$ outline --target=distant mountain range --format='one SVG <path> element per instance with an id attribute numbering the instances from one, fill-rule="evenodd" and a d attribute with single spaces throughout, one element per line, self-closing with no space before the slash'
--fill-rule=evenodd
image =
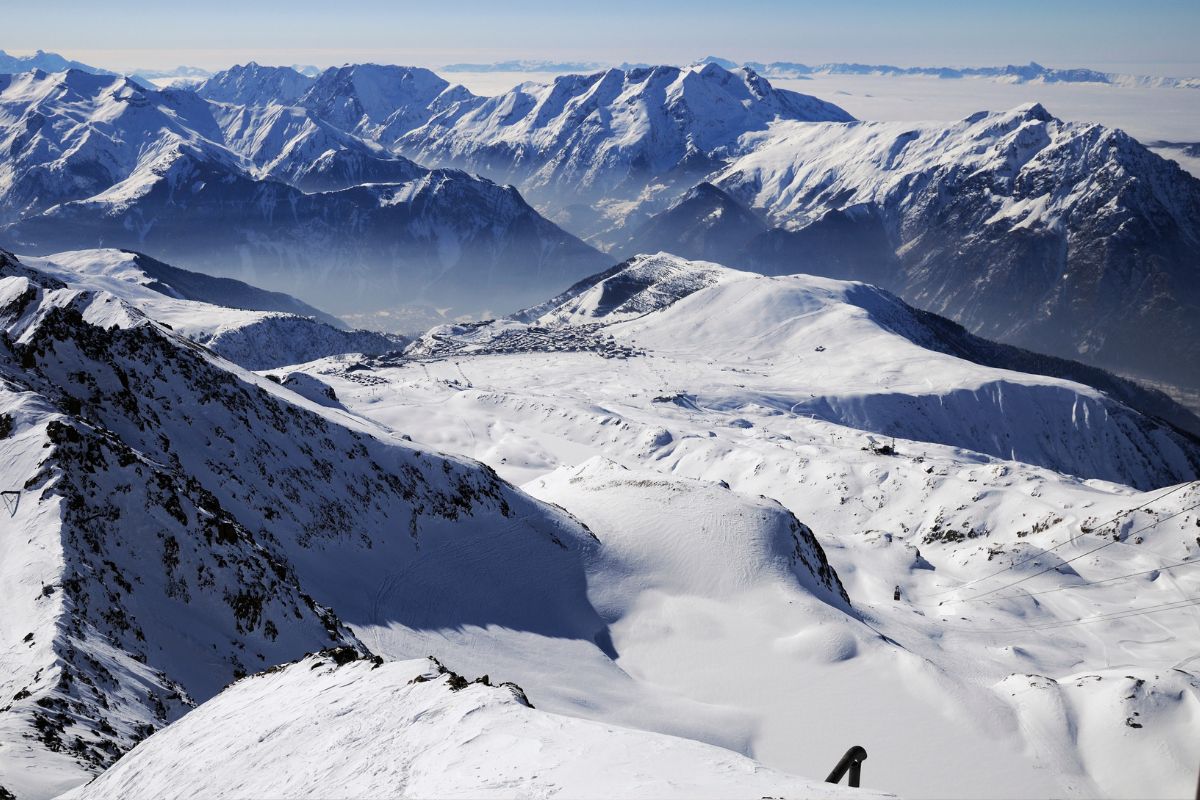
<path id="1" fill-rule="evenodd" d="M 189 90 L 150 90 L 124 78 L 73 70 L 51 74 L 35 71 L 0 77 L 0 105 L 9 123 L 0 129 L 0 146 L 9 154 L 0 167 L 0 237 L 23 252 L 42 253 L 98 247 L 117 247 L 151 252 L 175 264 L 220 275 L 251 280 L 337 312 L 362 312 L 425 303 L 472 312 L 511 310 L 544 294 L 546 284 L 564 286 L 606 264 L 608 259 L 538 215 L 515 190 L 451 170 L 428 170 L 328 122 L 324 117 L 371 132 L 419 124 L 430 96 L 445 83 L 425 71 L 367 67 L 331 71 L 309 88 L 304 105 L 292 109 L 233 106 L 210 102 Z M 260 91 L 281 90 L 277 70 L 252 67 Z M 204 86 L 211 92 L 237 84 L 224 74 Z M 412 84 L 391 81 L 398 74 L 413 74 Z M 383 116 L 393 104 L 410 111 L 399 112 Z"/>
<path id="2" fill-rule="evenodd" d="M 938 124 L 862 123 L 829 101 L 772 86 L 758 71 L 712 57 L 687 68 L 661 66 L 560 76 L 547 85 L 522 84 L 497 97 L 479 97 L 426 69 L 368 64 L 330 68 L 314 78 L 291 68 L 247 64 L 216 74 L 195 89 L 149 90 L 125 79 L 79 72 L 27 72 L 1 79 L 0 242 L 30 254 L 111 246 L 147 252 L 184 267 L 254 282 L 337 313 L 429 319 L 397 309 L 424 306 L 454 316 L 507 313 L 633 253 L 663 250 L 776 274 L 806 272 L 873 282 L 989 338 L 1178 386 L 1200 386 L 1200 280 L 1200 182 L 1118 130 L 1059 120 L 1038 105 Z"/>
<path id="3" fill-rule="evenodd" d="M 58 54 L 37 50 L 33 55 L 19 56 L 11 55 L 0 49 L 0 74 L 22 72 L 33 69 L 40 69 L 47 72 L 56 72 L 71 69 L 76 69 L 99 74 L 116 74 L 111 71 L 95 67 L 68 59 Z"/>
<path id="4" fill-rule="evenodd" d="M 1093 124 L 1066 123 L 1035 104 L 1004 113 L 980 113 L 954 124 L 863 123 L 852 125 L 778 125 L 761 145 L 714 174 L 711 181 L 636 230 L 625 252 L 666 250 L 779 274 L 802 272 L 863 280 L 894 290 L 910 302 L 959 321 L 975 333 L 1039 351 L 1098 364 L 1127 373 L 1200 386 L 1200 181 L 1121 132 Z"/>
<path id="5" fill-rule="evenodd" d="M 753 61 L 740 62 L 716 56 L 708 56 L 695 63 L 713 63 L 730 70 L 744 65 L 769 78 L 802 78 L 814 75 L 928 76 L 946 79 L 983 78 L 1015 83 L 1096 83 L 1124 86 L 1175 88 L 1200 88 L 1200 77 L 1177 77 L 1108 72 L 1083 67 L 1067 68 L 1047 67 L 1032 61 L 1028 64 L 977 67 L 923 66 L 903 66 L 846 62 L 828 62 L 815 65 L 788 61 L 761 62 Z M 625 71 L 653 66 L 647 63 L 622 63 L 618 65 L 599 61 L 566 61 L 524 59 L 481 63 L 461 62 L 442 65 L 442 72 L 585 73 L 602 71 L 613 67 Z M 50 72 L 71 68 L 102 74 L 120 74 L 114 71 L 91 66 L 40 50 L 29 56 L 11 56 L 0 49 L 0 72 L 16 72 L 37 68 Z M 136 69 L 129 76 L 148 80 L 174 77 L 206 78 L 215 73 L 202 68 L 182 65 L 171 69 Z M 324 71 L 317 66 L 296 64 L 287 68 L 309 77 L 316 77 Z"/>
<path id="6" fill-rule="evenodd" d="M 891 65 L 848 63 L 830 63 L 812 65 L 790 62 L 747 62 L 744 66 L 749 66 L 767 77 L 780 78 L 802 78 L 814 75 L 926 76 L 947 79 L 981 78 L 1013 83 L 1095 83 L 1122 86 L 1173 88 L 1200 88 L 1200 78 L 1153 76 L 1106 72 L 1085 68 L 1050 68 L 1034 62 L 1024 65 L 1012 65 L 980 67 L 900 67 Z"/>
<path id="7" fill-rule="evenodd" d="M 682 189 L 706 175 L 740 149 L 740 138 L 751 131 L 763 131 L 779 120 L 847 122 L 854 119 L 840 107 L 807 95 L 775 88 L 751 70 L 728 71 L 710 63 L 684 68 L 664 66 L 563 76 L 546 85 L 524 84 L 494 98 L 464 98 L 399 138 L 394 147 L 419 162 L 443 164 L 483 174 L 495 180 L 515 183 L 533 202 L 570 229 L 605 244 L 614 229 L 627 227 L 626 211 L 646 198 L 647 189 L 658 195 Z"/>
<path id="8" fill-rule="evenodd" d="M 804 78 L 815 75 L 925 76 L 946 79 L 982 78 L 1014 83 L 1099 83 L 1112 85 L 1175 88 L 1200 88 L 1200 77 L 1169 77 L 1107 72 L 1086 68 L 1050 68 L 1033 61 L 1025 65 L 1014 65 L 974 67 L 925 66 L 905 67 L 883 64 L 867 64 L 848 62 L 830 62 L 813 65 L 789 61 L 760 62 L 752 61 L 740 62 L 716 56 L 707 56 L 696 63 L 713 63 L 730 70 L 744 65 L 769 78 Z M 446 72 L 582 73 L 601 71 L 613 65 L 603 62 L 564 62 L 534 59 L 483 63 L 457 63 L 445 65 L 441 69 Z M 618 69 L 627 70 L 650 65 L 642 64 L 621 64 Z"/>

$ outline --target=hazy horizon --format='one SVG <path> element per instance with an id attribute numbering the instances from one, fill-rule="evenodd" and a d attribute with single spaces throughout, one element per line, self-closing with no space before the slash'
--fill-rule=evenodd
<path id="1" fill-rule="evenodd" d="M 469 0 L 444 8 L 369 0 L 344 9 L 304 0 L 286 5 L 265 3 L 248 7 L 225 0 L 206 0 L 171 9 L 147 0 L 122 0 L 100 6 L 70 0 L 51 4 L 58 13 L 18 6 L 6 9 L 6 36 L 0 47 L 13 54 L 28 54 L 40 49 L 111 70 L 168 69 L 183 65 L 215 70 L 252 60 L 272 64 L 312 64 L 320 67 L 367 61 L 440 67 L 448 64 L 527 60 L 598 62 L 687 63 L 711 54 L 739 61 L 855 62 L 907 66 L 986 66 L 1029 63 L 1159 75 L 1188 76 L 1200 73 L 1195 43 L 1200 37 L 1200 4 L 1163 0 L 1140 3 L 1062 1 L 1051 5 L 1023 0 L 992 7 L 932 0 L 899 4 L 885 0 L 864 0 L 850 7 L 821 3 L 751 0 L 734 8 L 708 0 L 649 4 L 615 0 L 603 5 L 567 8 L 542 0 L 500 6 Z"/>

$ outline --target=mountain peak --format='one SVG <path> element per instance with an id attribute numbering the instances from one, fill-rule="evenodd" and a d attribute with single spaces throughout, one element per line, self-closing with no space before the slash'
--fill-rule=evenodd
<path id="1" fill-rule="evenodd" d="M 1031 102 L 1020 105 L 1013 109 L 1013 113 L 1019 113 L 1027 119 L 1037 120 L 1045 122 L 1053 121 L 1055 118 L 1040 102 Z"/>
<path id="2" fill-rule="evenodd" d="M 739 67 L 739 63 L 713 55 L 709 55 L 698 61 L 697 64 L 714 64 L 731 71 Z"/>
<path id="3" fill-rule="evenodd" d="M 268 105 L 274 103 L 290 104 L 296 102 L 311 85 L 314 80 L 289 67 L 279 66 L 263 66 L 253 60 L 243 65 L 236 65 L 212 76 L 197 89 L 198 94 L 206 99 L 218 102 L 252 106 Z"/>
<path id="4" fill-rule="evenodd" d="M 580 281 L 544 304 L 523 311 L 513 317 L 522 321 L 549 324 L 580 324 L 601 320 L 609 322 L 632 318 L 667 307 L 697 291 L 720 282 L 749 278 L 749 274 L 707 262 L 686 260 L 665 252 L 635 256 L 603 272 Z"/>
<path id="5" fill-rule="evenodd" d="M 453 85 L 426 68 L 366 63 L 345 65 L 329 69 L 318 76 L 299 102 L 323 118 L 347 131 L 389 144 L 407 132 L 426 123 L 433 115 L 456 102 L 474 99 L 473 95 L 463 87 Z"/>

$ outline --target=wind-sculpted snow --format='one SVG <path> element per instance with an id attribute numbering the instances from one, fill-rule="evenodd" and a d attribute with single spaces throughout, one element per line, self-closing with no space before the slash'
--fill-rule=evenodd
<path id="1" fill-rule="evenodd" d="M 1197 263 L 1200 258 L 1200 181 L 1119 131 L 1092 124 L 1062 122 L 1036 104 L 1001 113 L 978 113 L 956 124 L 863 123 L 851 125 L 778 124 L 746 145 L 749 152 L 715 175 L 713 182 L 738 201 L 767 215 L 778 229 L 745 245 L 739 264 L 771 273 L 806 272 L 875 281 L 921 307 L 950 317 L 983 336 L 1133 374 L 1188 385 L 1200 382 Z M 883 246 L 863 247 L 865 240 L 878 240 Z"/>
<path id="2" fill-rule="evenodd" d="M 741 150 L 741 137 L 781 119 L 847 121 L 853 118 L 837 106 L 808 96 L 776 89 L 751 70 L 728 71 L 711 64 L 683 68 L 665 66 L 562 76 L 549 85 L 523 84 L 498 97 L 468 100 L 451 107 L 401 138 L 396 148 L 423 163 L 460 167 L 517 185 L 534 201 L 580 233 L 594 233 L 619 223 L 620 205 L 639 198 L 644 191 L 663 192 L 670 184 L 698 179 Z M 613 218 L 605 222 L 600 206 L 611 207 Z"/>
<path id="3" fill-rule="evenodd" d="M 523 495 L 478 464 L 412 447 L 336 407 L 329 409 L 223 361 L 105 292 L 76 289 L 32 268 L 0 279 L 0 373 L 6 433 L 0 439 L 4 484 L 21 492 L 10 531 L 0 542 L 5 614 L 0 672 L 10 702 L 0 717 L 0 766 L 7 788 L 39 798 L 79 780 L 83 772 L 105 766 L 138 740 L 239 676 L 331 644 L 358 644 L 355 626 L 421 631 L 477 625 L 575 642 L 607 661 L 592 640 L 603 640 L 604 624 L 588 602 L 581 556 L 595 540 L 572 519 Z"/>
<path id="4" fill-rule="evenodd" d="M 797 593 L 849 612 L 851 601 L 812 531 L 785 508 L 765 498 L 745 497 L 713 483 L 664 476 L 647 470 L 631 470 L 607 459 L 594 458 L 573 469 L 563 469 L 526 486 L 533 495 L 573 510 L 600 539 L 602 546 L 589 568 L 601 612 L 618 618 L 630 610 L 626 604 L 640 592 L 661 592 L 675 595 L 717 597 L 742 594 L 763 586 L 783 585 L 801 589 Z"/>
<path id="5" fill-rule="evenodd" d="M 754 798 L 789 795 L 820 798 L 881 796 L 798 778 L 766 767 L 740 755 L 697 742 L 554 715 L 530 707 L 518 686 L 493 686 L 485 675 L 471 682 L 433 660 L 377 664 L 346 648 L 317 653 L 287 667 L 242 680 L 171 728 L 152 738 L 96 781 L 66 796 L 78 799 L 120 796 L 128 800 L 194 797 L 197 792 L 214 799 L 254 796 L 321 797 L 491 797 Z"/>

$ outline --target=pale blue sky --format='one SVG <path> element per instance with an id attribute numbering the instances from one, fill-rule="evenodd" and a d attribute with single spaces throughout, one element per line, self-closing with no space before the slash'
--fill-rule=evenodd
<path id="1" fill-rule="evenodd" d="M 517 58 L 608 61 L 682 62 L 712 53 L 737 60 L 853 61 L 907 65 L 984 65 L 1038 61 L 1051 66 L 1079 66 L 1180 75 L 1200 73 L 1200 0 L 827 0 L 818 3 L 805 0 L 601 0 L 583 3 L 542 0 L 446 0 L 420 3 L 401 0 L 256 2 L 252 0 L 193 0 L 183 3 L 142 0 L 41 0 L 0 3 L 0 48 L 14 53 L 40 48 L 108 68 L 167 67 L 185 63 L 216 69 L 238 62 L 339 64 L 350 61 L 376 61 L 436 66 L 455 61 L 490 61 Z"/>

